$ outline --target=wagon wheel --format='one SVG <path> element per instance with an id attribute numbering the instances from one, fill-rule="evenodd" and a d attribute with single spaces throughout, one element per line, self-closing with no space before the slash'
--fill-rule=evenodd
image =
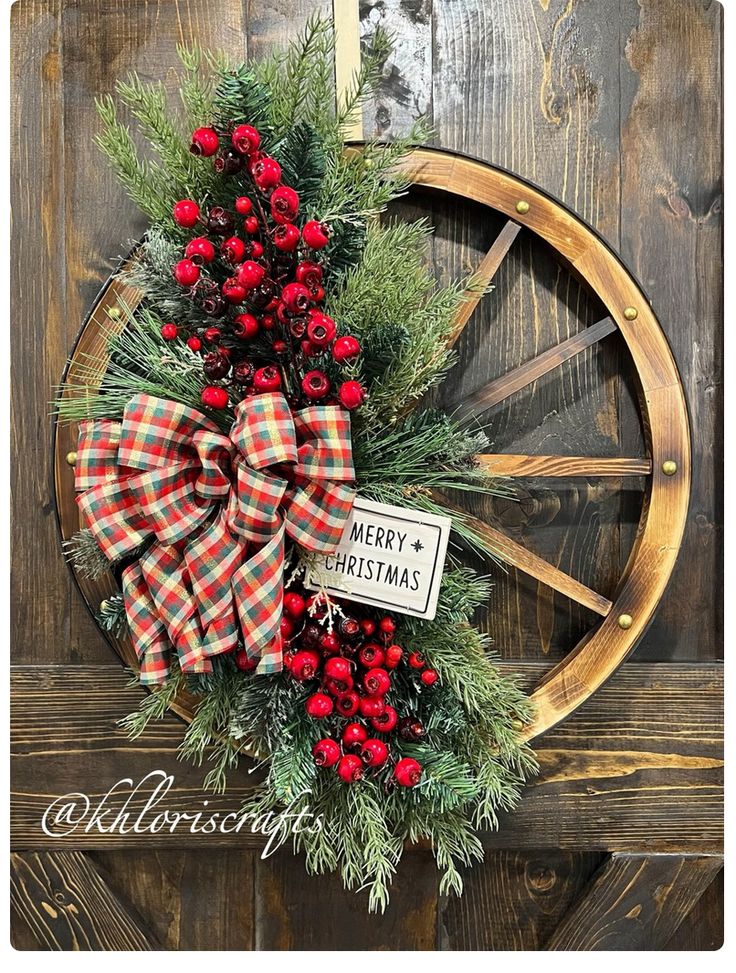
<path id="1" fill-rule="evenodd" d="M 637 535 L 613 598 L 604 597 L 475 517 L 471 524 L 503 561 L 593 612 L 600 620 L 532 691 L 535 720 L 523 733 L 531 740 L 566 717 L 606 681 L 637 643 L 652 618 L 673 569 L 685 525 L 690 487 L 690 445 L 685 397 L 671 350 L 642 290 L 622 262 L 594 231 L 564 206 L 521 179 L 485 163 L 440 150 L 417 149 L 401 164 L 413 184 L 487 206 L 508 220 L 477 269 L 482 278 L 490 283 L 520 232 L 532 232 L 548 244 L 559 259 L 602 303 L 608 315 L 552 348 L 482 387 L 461 403 L 466 414 L 483 413 L 618 330 L 630 354 L 636 374 L 647 455 L 643 457 L 541 456 L 485 454 L 478 459 L 490 472 L 500 476 L 553 478 L 646 476 L 647 484 Z M 82 329 L 66 372 L 72 383 L 81 360 L 102 356 L 111 327 L 122 329 L 127 322 L 121 307 L 135 308 L 142 295 L 117 279 L 110 279 L 102 289 Z M 57 508 L 62 536 L 68 539 L 79 527 L 73 480 L 75 428 L 64 424 L 55 430 L 55 477 Z M 77 579 L 85 600 L 93 609 L 116 589 L 110 573 L 98 581 Z M 476 292 L 464 305 L 456 318 L 452 341 L 457 341 L 481 297 Z M 137 666 L 130 640 L 109 638 L 126 663 Z M 193 701 L 182 695 L 174 708 L 183 718 L 191 718 Z"/>

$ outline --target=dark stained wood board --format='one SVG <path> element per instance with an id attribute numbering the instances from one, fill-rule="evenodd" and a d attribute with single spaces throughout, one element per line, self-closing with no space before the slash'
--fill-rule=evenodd
<path id="1" fill-rule="evenodd" d="M 711 660 L 720 653 L 722 638 L 719 595 L 721 540 L 721 7 L 708 1 L 622 0 L 614 17 L 604 0 L 518 4 L 509 0 L 387 1 L 359 5 L 365 34 L 380 17 L 398 32 L 399 47 L 386 69 L 387 84 L 366 114 L 366 129 L 390 136 L 421 110 L 431 114 L 439 143 L 514 169 L 571 205 L 623 251 L 654 301 L 683 373 L 694 430 L 695 491 L 682 556 L 661 610 L 638 650 L 637 659 Z M 140 232 L 141 222 L 85 134 L 93 127 L 92 101 L 132 66 L 170 85 L 175 42 L 192 38 L 229 49 L 261 51 L 279 42 L 322 2 L 155 2 L 22 0 L 14 6 L 13 183 L 13 355 L 17 393 L 13 420 L 15 547 L 13 590 L 13 658 L 21 664 L 111 663 L 114 657 L 91 621 L 60 557 L 51 501 L 49 395 L 86 309 L 117 257 Z M 269 879 L 272 896 L 252 909 L 247 895 L 237 916 L 228 913 L 209 850 L 96 851 L 95 868 L 110 875 L 115 898 L 137 913 L 163 948 L 205 948 L 207 930 L 184 928 L 204 913 L 194 901 L 200 882 L 222 901 L 222 922 L 211 919 L 212 945 L 322 942 L 330 938 L 294 919 L 289 930 L 273 921 L 287 872 Z M 616 347 L 601 345 L 557 386 L 544 383 L 493 416 L 494 449 L 554 454 L 573 428 L 568 454 L 641 456 L 631 387 L 617 379 L 622 361 Z M 521 503 L 504 503 L 496 513 L 560 567 L 604 593 L 620 571 L 638 514 L 638 490 L 630 480 L 623 495 L 613 480 L 524 484 Z M 498 273 L 496 305 L 492 296 L 476 313 L 460 349 L 479 385 L 552 346 L 598 318 L 559 279 L 546 280 L 533 253 L 519 239 Z M 647 837 L 627 828 L 626 801 L 648 813 L 641 777 L 666 777 L 673 810 L 665 844 L 674 854 L 679 834 L 687 841 L 689 811 L 715 849 L 719 786 L 704 782 L 700 803 L 683 781 L 719 773 L 718 767 L 646 767 L 624 774 L 632 788 L 617 803 L 606 788 L 590 796 L 584 783 L 570 801 L 565 851 L 550 851 L 556 837 L 522 816 L 503 821 L 507 854 L 528 855 L 562 876 L 561 855 L 572 855 L 565 873 L 581 880 L 597 851 L 572 851 L 576 827 L 582 849 L 592 846 L 600 819 L 612 814 L 621 853 Z M 512 572 L 497 579 L 495 601 L 482 616 L 506 657 L 557 658 L 590 623 L 551 599 L 539 603 L 537 589 Z M 390 926 L 365 916 L 330 886 L 331 900 L 356 941 L 417 948 L 432 941 L 438 910 L 417 908 L 412 925 L 393 912 Z M 438 230 L 462 244 L 459 251 L 438 240 L 432 249 L 440 272 L 473 268 L 484 254 L 496 228 L 479 222 L 475 207 L 437 213 Z M 489 949 L 511 929 L 526 892 L 511 887 L 496 915 L 470 878 L 460 927 L 483 926 L 467 941 Z M 713 882 L 670 939 L 673 948 L 712 948 L 719 943 L 721 887 Z M 548 769 L 553 789 L 581 761 L 568 735 Z M 578 886 L 562 877 L 543 907 L 562 917 L 565 890 Z M 92 754 L 79 740 L 77 787 L 98 766 Z M 422 862 L 416 864 L 417 901 L 434 895 Z M 59 782 L 66 755 L 30 772 Z M 671 139 L 672 127 L 697 127 L 699 150 L 694 154 L 687 139 Z M 24 919 L 16 916 L 13 934 L 20 948 L 35 948 Z M 159 886 L 155 854 L 181 856 Z M 594 732 L 606 741 L 620 724 L 617 720 L 602 722 Z M 532 832 L 548 851 L 520 850 Z M 685 704 L 704 692 L 699 682 L 683 689 Z M 173 754 L 178 727 L 172 718 L 165 752 Z M 463 949 L 461 936 L 436 942 Z M 307 916 L 306 905 L 292 902 L 297 915 Z M 260 934 L 244 919 L 250 908 Z M 519 266 L 530 291 L 520 292 Z M 41 179 L 45 193 L 31 192 Z M 588 395 L 575 398 L 577 383 Z"/>

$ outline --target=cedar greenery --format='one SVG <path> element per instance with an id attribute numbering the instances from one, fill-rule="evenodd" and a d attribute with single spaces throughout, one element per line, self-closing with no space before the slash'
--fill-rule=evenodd
<path id="1" fill-rule="evenodd" d="M 248 122 L 257 126 L 268 151 L 280 158 L 285 178 L 300 194 L 303 212 L 329 223 L 333 234 L 326 255 L 327 308 L 342 333 L 358 336 L 364 352 L 352 371 L 369 388 L 369 400 L 353 417 L 353 448 L 360 494 L 437 513 L 452 511 L 455 539 L 492 555 L 462 514 L 450 507 L 438 490 L 501 491 L 472 460 L 488 444 L 483 433 L 441 413 L 414 409 L 422 395 L 440 381 L 453 360 L 447 341 L 455 315 L 474 280 L 439 286 L 426 265 L 430 226 L 381 221 L 377 218 L 407 184 L 394 170 L 411 145 L 428 137 L 423 121 L 389 146 L 371 142 L 360 152 L 343 148 L 343 131 L 380 80 L 389 40 L 378 32 L 346 98 L 335 108 L 332 25 L 313 17 L 301 38 L 262 62 L 230 66 L 222 56 L 182 47 L 181 112 L 172 114 L 162 88 L 133 77 L 117 85 L 118 96 L 140 128 L 156 158 L 141 158 L 112 98 L 98 103 L 102 129 L 96 139 L 130 194 L 152 223 L 126 275 L 144 293 L 144 302 L 133 312 L 125 308 L 126 328 L 109 337 L 109 357 L 87 359 L 77 371 L 81 381 L 56 403 L 61 419 L 120 418 L 127 401 L 138 391 L 170 398 L 203 411 L 201 360 L 181 343 L 175 354 L 159 333 L 164 320 L 196 321 L 198 311 L 171 279 L 170 268 L 184 238 L 170 216 L 172 199 L 189 196 L 215 203 L 228 202 L 209 162 L 188 153 L 188 133 L 198 125 Z M 474 610 L 489 598 L 490 580 L 452 562 L 443 579 L 437 615 L 433 621 L 401 617 L 396 639 L 408 649 L 421 651 L 441 678 L 430 690 L 398 672 L 393 692 L 403 713 L 417 715 L 428 729 L 421 744 L 392 743 L 397 756 L 415 756 L 425 768 L 421 786 L 388 790 L 369 777 L 352 787 L 315 767 L 310 748 L 338 719 L 315 722 L 303 709 L 309 688 L 283 675 L 255 676 L 239 672 L 230 656 L 214 657 L 212 674 L 187 676 L 174 664 L 167 683 L 150 694 L 123 723 L 132 737 L 143 733 L 151 720 L 162 718 L 183 688 L 201 700 L 181 743 L 182 756 L 208 767 L 205 786 L 220 791 L 244 750 L 263 762 L 264 779 L 246 801 L 245 812 L 260 813 L 288 805 L 323 817 L 323 829 L 293 835 L 310 872 L 339 871 L 347 888 L 368 888 L 370 908 L 383 910 L 405 841 L 429 841 L 442 871 L 442 892 L 462 891 L 461 867 L 483 857 L 482 845 L 474 829 L 497 826 L 497 812 L 515 806 L 524 780 L 536 770 L 533 753 L 518 737 L 518 725 L 532 719 L 527 698 L 513 680 L 500 676 L 488 639 L 469 624 Z M 77 571 L 98 572 L 101 558 L 90 532 L 82 531 L 68 543 L 69 556 Z M 114 595 L 98 618 L 102 626 L 114 632 L 125 618 L 121 595 Z M 227 431 L 233 414 L 227 410 L 208 413 Z M 305 566 L 297 554 L 290 567 L 296 574 Z"/>

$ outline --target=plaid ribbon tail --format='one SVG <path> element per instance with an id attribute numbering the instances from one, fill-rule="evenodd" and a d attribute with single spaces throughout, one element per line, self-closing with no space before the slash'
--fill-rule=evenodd
<path id="1" fill-rule="evenodd" d="M 170 671 L 169 660 L 172 649 L 165 627 L 158 614 L 144 579 L 140 563 L 137 561 L 125 569 L 122 575 L 122 584 L 125 607 L 133 644 L 140 663 L 140 682 L 144 685 L 158 685 L 165 683 Z"/>
<path id="2" fill-rule="evenodd" d="M 283 668 L 280 622 L 282 614 L 285 529 L 282 525 L 270 541 L 240 567 L 232 577 L 232 587 L 241 627 L 245 651 L 250 659 L 260 659 L 256 670 L 257 674 L 279 672 Z"/>

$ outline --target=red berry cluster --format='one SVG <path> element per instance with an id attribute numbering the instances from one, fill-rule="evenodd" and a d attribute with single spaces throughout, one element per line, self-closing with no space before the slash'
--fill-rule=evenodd
<path id="1" fill-rule="evenodd" d="M 417 652 L 408 653 L 394 642 L 396 625 L 392 617 L 387 615 L 377 619 L 364 615 L 358 619 L 345 614 L 340 615 L 332 631 L 323 626 L 325 606 L 318 595 L 306 596 L 293 589 L 285 594 L 282 634 L 286 640 L 285 665 L 293 679 L 303 683 L 319 683 L 305 701 L 306 712 L 317 721 L 336 717 L 334 737 L 324 737 L 313 748 L 314 762 L 321 767 L 334 767 L 339 777 L 347 783 L 357 782 L 368 770 L 379 771 L 391 765 L 390 740 L 397 735 L 406 742 L 417 742 L 425 736 L 425 726 L 414 716 L 401 717 L 390 701 L 392 681 L 400 668 L 418 675 L 424 685 L 433 686 L 439 676 Z M 394 781 L 403 787 L 413 787 L 421 781 L 422 768 L 418 761 L 405 757 L 395 763 L 392 774 Z"/>
<path id="2" fill-rule="evenodd" d="M 213 157 L 216 171 L 226 177 L 236 177 L 249 195 L 233 195 L 232 209 L 214 205 L 204 213 L 196 201 L 184 198 L 173 206 L 173 219 L 180 227 L 199 232 L 186 243 L 183 255 L 172 268 L 173 277 L 190 295 L 206 317 L 218 320 L 218 324 L 191 328 L 167 322 L 160 331 L 167 342 L 185 336 L 191 350 L 202 354 L 204 375 L 210 383 L 202 392 L 202 403 L 212 408 L 225 408 L 231 400 L 237 401 L 250 394 L 283 389 L 295 407 L 306 402 L 337 402 L 352 410 L 364 402 L 365 391 L 358 381 L 348 380 L 334 385 L 328 373 L 361 354 L 360 343 L 352 336 L 337 336 L 337 324 L 322 310 L 325 294 L 323 283 L 324 269 L 318 255 L 329 243 L 330 229 L 318 220 L 298 221 L 300 201 L 297 191 L 282 182 L 281 166 L 261 150 L 261 136 L 254 126 L 243 124 L 226 133 L 200 127 L 192 134 L 191 151 L 198 156 Z"/>

